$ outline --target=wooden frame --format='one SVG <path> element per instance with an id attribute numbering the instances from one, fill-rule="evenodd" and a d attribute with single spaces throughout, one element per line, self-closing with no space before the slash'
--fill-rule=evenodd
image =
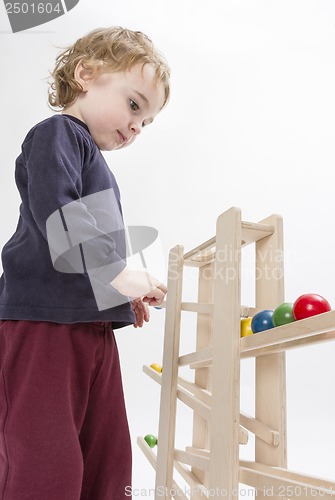
<path id="1" fill-rule="evenodd" d="M 273 309 L 284 301 L 283 233 L 281 216 L 273 215 L 257 223 L 243 222 L 239 208 L 232 208 L 218 217 L 215 237 L 184 254 L 181 245 L 172 249 L 169 256 L 168 293 L 167 297 L 163 360 L 163 370 L 161 374 L 146 365 L 143 369 L 145 373 L 161 385 L 161 393 L 157 456 L 140 436 L 138 444 L 156 471 L 156 493 L 155 500 L 177 498 L 196 500 L 207 498 L 238 498 L 239 482 L 257 489 L 257 498 L 289 499 L 335 498 L 335 482 L 287 470 L 286 415 L 286 373 L 285 362 L 286 350 L 317 342 L 335 340 L 335 310 L 240 339 L 240 317 L 253 315 L 261 309 Z M 255 244 L 256 275 L 255 279 L 256 301 L 255 307 L 241 306 L 241 248 L 251 244 Z M 255 417 L 240 412 L 240 361 L 247 357 L 255 357 Z M 193 410 L 193 427 L 192 444 L 184 450 L 175 449 L 176 406 L 177 398 Z M 179 351 L 182 310 L 197 313 L 196 351 L 180 356 Z M 183 269 L 186 265 L 199 268 L 198 303 L 182 302 Z M 247 443 L 249 432 L 255 435 L 255 461 L 244 461 L 239 459 L 239 445 Z M 194 370 L 194 382 L 179 376 L 179 367 L 186 365 Z M 176 483 L 174 470 L 190 485 L 191 492 L 188 496 Z"/>

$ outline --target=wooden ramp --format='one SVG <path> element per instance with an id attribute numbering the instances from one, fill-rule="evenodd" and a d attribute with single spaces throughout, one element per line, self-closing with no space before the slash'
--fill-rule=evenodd
<path id="1" fill-rule="evenodd" d="M 161 386 L 161 395 L 157 455 L 140 436 L 137 442 L 156 472 L 156 500 L 176 498 L 193 500 L 227 498 L 231 500 L 238 497 L 239 484 L 243 483 L 257 490 L 257 498 L 294 499 L 335 498 L 335 482 L 287 470 L 286 415 L 286 350 L 319 342 L 326 342 L 335 339 L 335 310 L 240 339 L 240 317 L 251 316 L 261 309 L 274 309 L 284 301 L 283 234 L 281 216 L 273 215 L 257 223 L 243 222 L 239 208 L 232 208 L 219 216 L 214 237 L 185 254 L 182 246 L 172 247 L 169 257 L 168 285 L 163 356 L 163 370 L 160 374 L 148 366 L 143 367 L 144 372 Z M 241 305 L 241 249 L 248 245 L 255 245 L 256 276 L 255 280 L 256 298 L 255 308 Z M 241 358 L 255 357 L 255 415 L 240 413 L 240 368 Z M 175 438 L 177 399 L 193 410 L 193 429 L 192 442 L 184 451 L 175 447 Z M 179 352 L 182 310 L 197 314 L 195 351 L 181 356 Z M 198 267 L 198 301 L 193 303 L 182 300 L 184 266 Z M 248 443 L 248 433 L 255 435 L 255 462 L 240 460 L 239 446 Z M 180 376 L 179 368 L 186 365 L 194 370 L 194 382 Z M 189 495 L 175 482 L 176 471 L 190 487 Z"/>

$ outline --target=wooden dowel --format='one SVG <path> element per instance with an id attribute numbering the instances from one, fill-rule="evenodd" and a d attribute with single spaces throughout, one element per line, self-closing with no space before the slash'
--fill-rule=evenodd
<path id="1" fill-rule="evenodd" d="M 242 221 L 242 238 L 241 240 L 242 246 L 255 242 L 270 235 L 274 233 L 274 227 L 270 225 L 258 223 L 253 223 Z M 184 262 L 192 259 L 196 261 L 197 257 L 201 262 L 201 252 L 205 252 L 206 257 L 206 252 L 210 256 L 209 252 L 216 244 L 216 237 L 214 236 L 205 242 L 199 245 L 193 249 L 188 252 L 184 254 Z"/>

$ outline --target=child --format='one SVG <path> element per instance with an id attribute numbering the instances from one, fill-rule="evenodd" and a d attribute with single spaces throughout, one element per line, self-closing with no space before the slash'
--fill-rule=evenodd
<path id="1" fill-rule="evenodd" d="M 143 33 L 120 28 L 95 29 L 58 56 L 48 102 L 62 111 L 32 128 L 23 142 L 22 151 L 16 162 L 16 181 L 22 201 L 17 229 L 2 251 L 3 273 L 0 282 L 0 368 L 0 493 L 5 500 L 118 500 L 128 498 L 131 481 L 131 452 L 118 355 L 113 330 L 131 324 L 140 327 L 149 319 L 148 305 L 160 305 L 167 291 L 165 285 L 144 271 L 131 271 L 126 264 L 126 247 L 118 186 L 101 153 L 129 146 L 167 103 L 169 96 L 169 67 Z"/>

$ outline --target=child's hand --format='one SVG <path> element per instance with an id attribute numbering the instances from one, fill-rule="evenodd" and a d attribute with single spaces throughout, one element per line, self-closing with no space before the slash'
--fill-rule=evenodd
<path id="1" fill-rule="evenodd" d="M 132 302 L 132 308 L 135 314 L 135 316 L 136 320 L 133 326 L 136 328 L 138 327 L 142 327 L 144 323 L 145 322 L 143 321 L 148 322 L 150 318 L 150 313 L 148 305 L 141 299 L 134 299 Z"/>
<path id="2" fill-rule="evenodd" d="M 158 281 L 158 280 L 146 271 L 141 271 L 131 270 L 126 267 L 110 284 L 120 292 L 123 295 L 135 298 L 139 298 L 153 306 L 159 305 L 162 303 L 167 292 L 166 286 Z"/>

